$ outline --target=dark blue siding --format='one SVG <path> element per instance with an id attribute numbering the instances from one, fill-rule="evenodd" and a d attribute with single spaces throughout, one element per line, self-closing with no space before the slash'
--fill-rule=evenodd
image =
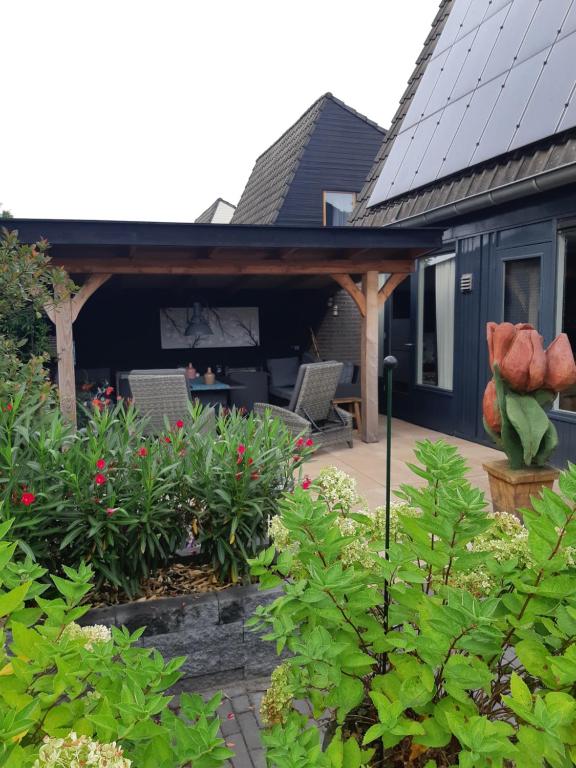
<path id="1" fill-rule="evenodd" d="M 311 138 L 305 148 L 304 153 L 278 216 L 276 224 L 305 226 L 310 225 L 322 225 L 322 191 L 342 191 L 359 192 L 362 187 L 384 137 L 382 131 L 331 100 L 327 100 Z"/>

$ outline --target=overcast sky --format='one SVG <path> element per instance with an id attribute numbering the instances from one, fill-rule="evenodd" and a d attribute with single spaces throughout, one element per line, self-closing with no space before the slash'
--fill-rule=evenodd
<path id="1" fill-rule="evenodd" d="M 2 76 L 0 202 L 18 217 L 192 221 L 219 196 L 236 204 L 257 157 L 326 90 L 387 128 L 435 14 L 439 0 L 163 0 L 1 0 L 2 40 L 0 47 L 0 69 Z"/>

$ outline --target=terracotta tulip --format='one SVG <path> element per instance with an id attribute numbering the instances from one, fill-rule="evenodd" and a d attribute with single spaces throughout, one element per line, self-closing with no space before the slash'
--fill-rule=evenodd
<path id="1" fill-rule="evenodd" d="M 516 335 L 500 363 L 500 370 L 502 377 L 513 390 L 519 392 L 530 392 L 543 388 L 546 371 L 546 355 L 543 347 L 542 338 L 538 332 L 532 329 L 524 328 L 516 331 Z"/>
<path id="2" fill-rule="evenodd" d="M 569 339 L 565 333 L 561 333 L 550 345 L 546 351 L 547 368 L 544 385 L 545 388 L 557 392 L 561 392 L 576 384 L 576 365 Z"/>
<path id="3" fill-rule="evenodd" d="M 510 346 L 515 337 L 516 333 L 514 325 L 510 323 L 501 323 L 489 322 L 487 325 L 487 339 L 489 354 L 490 368 L 493 370 L 494 363 L 500 364 L 502 358 Z"/>
<path id="4" fill-rule="evenodd" d="M 483 398 L 483 414 L 488 427 L 494 432 L 499 434 L 501 430 L 501 418 L 497 400 L 497 396 L 495 383 L 492 378 L 488 383 L 485 390 Z"/>

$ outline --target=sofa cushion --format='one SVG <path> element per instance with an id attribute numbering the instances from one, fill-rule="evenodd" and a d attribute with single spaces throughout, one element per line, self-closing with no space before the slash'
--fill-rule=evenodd
<path id="1" fill-rule="evenodd" d="M 297 378 L 299 366 L 299 361 L 298 357 L 291 357 L 287 358 L 267 359 L 267 368 L 270 374 L 271 379 L 270 384 L 271 387 L 293 387 Z"/>

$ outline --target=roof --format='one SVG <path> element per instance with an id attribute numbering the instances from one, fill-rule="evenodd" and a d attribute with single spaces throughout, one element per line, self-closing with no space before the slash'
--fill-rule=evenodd
<path id="1" fill-rule="evenodd" d="M 374 206 L 368 205 L 378 179 L 390 155 L 427 67 L 433 59 L 433 55 L 451 12 L 460 0 L 442 0 L 438 11 L 392 123 L 361 193 L 350 222 L 357 226 L 385 226 L 403 221 L 407 223 L 438 222 L 480 206 L 492 204 L 499 200 L 511 199 L 515 190 L 518 195 L 533 193 L 574 181 L 576 177 L 562 172 L 576 163 L 576 129 L 570 129 L 474 165 Z M 547 181 L 546 187 L 537 182 L 545 177 Z M 535 183 L 526 184 L 529 179 Z M 479 0 L 471 1 L 478 4 Z"/>
<path id="2" fill-rule="evenodd" d="M 232 219 L 233 224 L 274 224 L 276 221 L 304 153 L 324 108 L 330 102 L 337 105 L 384 135 L 385 130 L 338 99 L 328 92 L 315 101 L 294 124 L 290 127 L 264 152 L 258 157 Z"/>
<path id="3" fill-rule="evenodd" d="M 222 198 L 219 197 L 203 212 L 196 218 L 194 223 L 228 223 L 237 207 Z"/>

